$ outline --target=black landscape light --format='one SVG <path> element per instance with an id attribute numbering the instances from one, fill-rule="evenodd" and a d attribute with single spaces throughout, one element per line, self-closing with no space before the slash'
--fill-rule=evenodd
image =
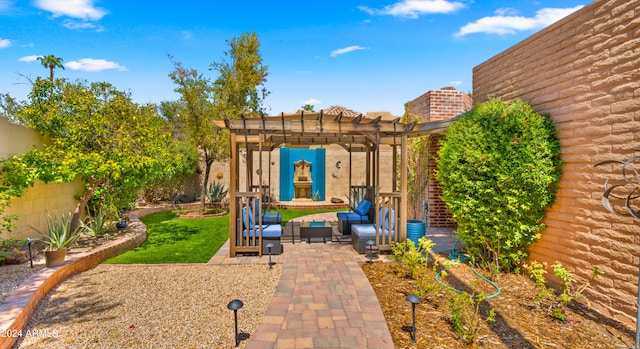
<path id="1" fill-rule="evenodd" d="M 39 239 L 32 238 L 28 238 L 27 240 L 28 250 L 29 250 L 30 264 L 31 268 L 33 268 L 33 261 L 32 257 L 31 244 Z"/>
<path id="2" fill-rule="evenodd" d="M 376 243 L 372 240 L 369 240 L 365 243 L 368 245 L 369 249 L 369 261 L 368 261 L 371 265 L 373 262 L 373 247 L 375 244 Z"/>
<path id="3" fill-rule="evenodd" d="M 268 248 L 269 262 L 269 269 L 272 269 L 272 266 L 276 264 L 274 261 L 273 263 L 271 258 L 272 253 L 272 249 L 274 246 L 274 244 L 270 242 L 268 243 L 266 243 L 265 246 L 266 247 Z"/>
<path id="4" fill-rule="evenodd" d="M 416 344 L 416 325 L 415 308 L 416 304 L 420 303 L 421 299 L 415 295 L 411 294 L 406 297 L 406 300 L 412 304 L 412 319 L 411 334 L 412 342 Z"/>
<path id="5" fill-rule="evenodd" d="M 240 300 L 235 299 L 230 302 L 229 302 L 227 306 L 228 308 L 229 309 L 234 311 L 235 333 L 235 345 L 237 348 L 239 344 L 238 327 L 238 322 L 237 313 L 238 309 L 242 308 L 244 303 Z"/>

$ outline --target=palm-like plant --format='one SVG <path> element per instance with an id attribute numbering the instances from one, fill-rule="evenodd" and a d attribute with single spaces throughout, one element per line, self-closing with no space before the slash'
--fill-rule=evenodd
<path id="1" fill-rule="evenodd" d="M 54 55 L 48 55 L 46 56 L 41 56 L 37 58 L 45 68 L 48 68 L 50 72 L 50 82 L 53 82 L 54 73 L 54 69 L 56 68 L 60 68 L 64 70 L 64 67 L 62 63 L 63 59 L 59 57 L 55 57 Z"/>

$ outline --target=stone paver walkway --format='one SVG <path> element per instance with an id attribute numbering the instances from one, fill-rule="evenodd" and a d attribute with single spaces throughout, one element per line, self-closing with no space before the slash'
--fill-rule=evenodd
<path id="1" fill-rule="evenodd" d="M 282 265 L 282 272 L 279 284 L 260 326 L 247 342 L 246 349 L 333 348 L 395 348 L 383 314 L 374 291 L 359 264 L 366 261 L 365 257 L 356 253 L 350 243 L 308 243 L 284 244 L 284 254 L 272 256 L 273 261 Z M 229 258 L 228 241 L 208 263 L 224 264 L 268 262 L 268 256 Z M 334 220 L 335 213 L 331 213 L 326 220 Z M 313 219 L 324 219 L 320 215 Z"/>
<path id="2" fill-rule="evenodd" d="M 395 348 L 383 314 L 374 291 L 359 264 L 365 261 L 365 257 L 357 254 L 350 244 L 326 243 L 298 244 L 286 244 L 283 255 L 272 256 L 273 261 L 282 265 L 282 272 L 279 284 L 260 326 L 248 341 L 246 349 L 289 348 Z M 267 262 L 268 257 L 248 257 L 228 258 L 218 254 L 208 263 L 225 264 Z"/>
<path id="3" fill-rule="evenodd" d="M 374 291 L 359 264 L 366 261 L 365 255 L 358 255 L 350 243 L 319 243 L 308 243 L 284 244 L 284 254 L 271 257 L 274 261 L 282 265 L 282 275 L 278 286 L 261 324 L 245 346 L 249 349 L 331 348 L 395 348 L 388 327 Z M 215 264 L 268 263 L 268 257 L 245 257 L 229 258 L 228 241 L 209 262 Z M 427 234 L 437 242 L 441 249 L 450 249 L 452 244 L 450 229 L 434 229 Z M 336 213 L 332 213 L 327 219 L 332 220 Z M 313 219 L 323 219 L 320 215 Z"/>

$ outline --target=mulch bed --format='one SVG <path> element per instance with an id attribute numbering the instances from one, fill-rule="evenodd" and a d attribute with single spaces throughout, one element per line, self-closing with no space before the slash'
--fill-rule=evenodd
<path id="1" fill-rule="evenodd" d="M 470 345 L 464 343 L 460 336 L 454 331 L 450 319 L 451 311 L 449 307 L 450 293 L 434 281 L 433 291 L 428 293 L 420 304 L 416 305 L 416 318 L 417 330 L 416 343 L 412 343 L 409 329 L 412 321 L 412 312 L 410 303 L 405 300 L 407 295 L 414 293 L 416 281 L 397 274 L 398 266 L 395 262 L 388 263 L 379 261 L 372 264 L 363 263 L 362 268 L 372 284 L 382 308 L 395 344 L 397 348 L 548 348 L 633 348 L 635 335 L 634 331 L 617 322 L 604 317 L 581 303 L 573 303 L 566 311 L 567 321 L 563 322 L 551 317 L 549 310 L 550 302 L 538 302 L 534 300 L 536 292 L 533 282 L 524 275 L 505 274 L 500 275 L 498 283 L 502 291 L 499 296 L 484 301 L 480 304 L 479 311 L 481 318 L 475 339 Z M 459 289 L 489 295 L 495 292 L 493 288 L 479 279 L 468 266 L 463 264 L 449 270 L 446 282 Z M 495 311 L 495 322 L 484 322 L 491 308 Z"/>

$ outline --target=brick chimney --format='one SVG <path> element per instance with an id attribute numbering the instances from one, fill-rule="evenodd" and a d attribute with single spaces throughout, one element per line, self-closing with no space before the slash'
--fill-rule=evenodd
<path id="1" fill-rule="evenodd" d="M 459 91 L 452 87 L 445 87 L 439 90 L 432 90 L 413 100 L 408 103 L 408 110 L 410 114 L 420 118 L 421 122 L 430 122 L 450 119 L 470 109 L 472 104 L 472 98 L 469 94 Z"/>
<path id="2" fill-rule="evenodd" d="M 439 90 L 432 90 L 413 100 L 407 103 L 407 112 L 411 115 L 419 119 L 419 122 L 430 122 L 447 120 L 459 115 L 471 109 L 472 103 L 472 96 L 466 93 L 459 91 L 452 87 L 445 87 Z M 421 155 L 429 158 L 429 174 L 426 173 L 416 174 L 422 178 L 416 180 L 427 182 L 422 198 L 408 206 L 413 208 L 422 207 L 422 200 L 426 200 L 429 206 L 429 210 L 427 222 L 427 226 L 436 227 L 455 227 L 455 223 L 450 220 L 451 215 L 446 208 L 445 204 L 440 198 L 442 195 L 442 190 L 439 183 L 435 178 L 434 173 L 436 166 L 435 158 L 439 149 L 439 143 L 443 136 L 441 135 L 433 135 L 429 137 L 427 148 L 427 153 Z M 409 212 L 411 216 L 424 218 L 422 212 Z"/>

